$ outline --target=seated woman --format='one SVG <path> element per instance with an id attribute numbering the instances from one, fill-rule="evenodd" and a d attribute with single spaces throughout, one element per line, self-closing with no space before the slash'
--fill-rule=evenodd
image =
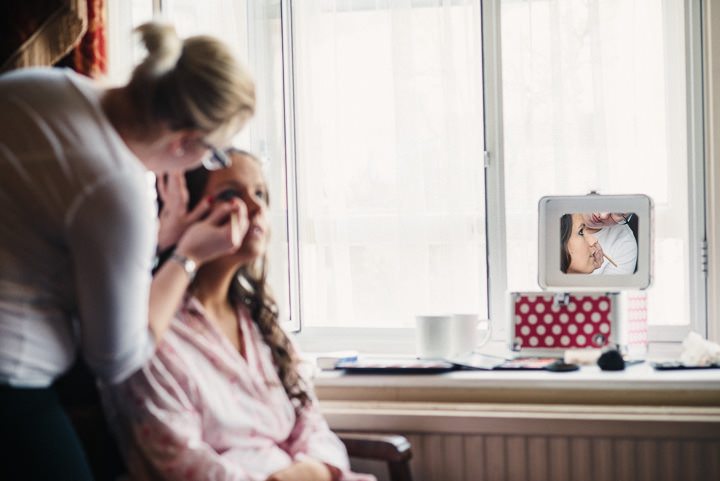
<path id="1" fill-rule="evenodd" d="M 560 234 L 561 246 L 560 265 L 562 273 L 575 274 L 590 274 L 603 264 L 603 251 L 596 238 L 586 231 L 586 228 L 582 214 L 566 214 L 561 217 L 561 230 Z"/>
<path id="2" fill-rule="evenodd" d="M 108 419 L 114 427 L 133 479 L 300 481 L 340 480 L 349 481 L 374 480 L 374 476 L 351 473 L 345 447 L 329 428 L 320 412 L 310 384 L 300 373 L 298 357 L 291 341 L 278 323 L 278 309 L 266 282 L 266 252 L 270 233 L 267 187 L 259 162 L 249 154 L 234 150 L 230 152 L 232 167 L 211 172 L 202 169 L 189 172 L 185 177 L 189 195 L 188 211 L 212 198 L 211 212 L 225 202 L 239 203 L 241 214 L 226 221 L 237 222 L 244 237 L 238 250 L 206 263 L 198 270 L 163 342 L 158 346 L 157 353 L 143 369 L 121 384 L 102 388 Z"/>

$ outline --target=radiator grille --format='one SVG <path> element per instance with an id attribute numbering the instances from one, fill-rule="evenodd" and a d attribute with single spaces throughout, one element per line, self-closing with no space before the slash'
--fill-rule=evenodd
<path id="1" fill-rule="evenodd" d="M 720 442 L 707 440 L 629 439 L 555 436 L 534 436 L 407 434 L 412 444 L 414 456 L 411 467 L 415 481 L 595 481 L 707 481 L 720 480 Z"/>
<path id="2" fill-rule="evenodd" d="M 358 409 L 335 406 L 324 409 L 331 427 L 338 429 L 401 433 L 411 441 L 413 455 L 411 470 L 415 481 L 720 481 L 720 418 L 715 408 L 668 413 L 662 407 L 653 412 L 642 414 L 640 409 L 606 408 L 601 420 L 597 415 L 598 407 L 565 409 L 565 413 L 550 410 L 541 415 L 529 416 L 524 408 L 522 413 L 499 413 L 485 409 L 452 411 L 397 409 Z M 385 467 L 375 462 L 353 459 L 353 468 L 358 471 L 375 473 L 379 481 L 388 480 Z"/>

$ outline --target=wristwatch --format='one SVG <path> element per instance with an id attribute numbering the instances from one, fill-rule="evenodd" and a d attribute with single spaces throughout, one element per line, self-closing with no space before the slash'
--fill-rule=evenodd
<path id="1" fill-rule="evenodd" d="M 189 258 L 173 252 L 168 259 L 178 262 L 183 268 L 187 274 L 191 283 L 196 275 L 197 270 L 197 266 L 195 261 Z"/>

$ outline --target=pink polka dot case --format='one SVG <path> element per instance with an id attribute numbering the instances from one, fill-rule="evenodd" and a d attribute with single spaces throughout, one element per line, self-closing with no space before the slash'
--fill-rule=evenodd
<path id="1" fill-rule="evenodd" d="M 601 349 L 610 345 L 619 345 L 627 350 L 632 347 L 647 346 L 647 334 L 645 296 L 630 297 L 626 294 L 614 293 L 582 293 L 570 294 L 561 300 L 551 292 L 512 293 L 511 319 L 512 339 L 512 351 L 531 353 L 562 351 L 570 349 Z"/>

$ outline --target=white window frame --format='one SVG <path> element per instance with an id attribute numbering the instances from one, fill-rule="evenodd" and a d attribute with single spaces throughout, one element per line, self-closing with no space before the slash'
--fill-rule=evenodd
<path id="1" fill-rule="evenodd" d="M 684 326 L 650 325 L 648 335 L 650 342 L 679 342 L 692 330 L 706 337 L 711 330 L 720 331 L 717 326 L 709 327 L 708 276 L 706 222 L 705 130 L 703 96 L 704 81 L 703 74 L 702 0 L 684 0 L 686 25 L 686 59 L 688 147 L 689 221 L 690 239 L 695 241 L 688 246 L 690 263 L 689 287 L 690 295 L 690 323 Z M 505 340 L 510 313 L 507 298 L 507 270 L 504 189 L 502 84 L 501 71 L 500 18 L 501 0 L 481 0 L 483 32 L 483 88 L 485 123 L 487 258 L 489 317 L 493 320 L 494 340 Z M 391 329 L 311 328 L 303 327 L 298 336 L 303 346 L 313 351 L 333 349 L 357 349 L 363 352 L 398 353 L 412 353 L 414 348 L 412 341 L 414 334 L 413 329 Z M 291 8 L 291 0 L 285 0 L 282 7 Z"/>
<path id="2" fill-rule="evenodd" d="M 705 101 L 705 159 L 707 198 L 707 267 L 708 275 L 707 294 L 707 338 L 720 343 L 720 294 L 720 40 L 720 5 L 710 0 L 702 0 L 702 5 Z"/>
<path id="3" fill-rule="evenodd" d="M 683 339 L 691 329 L 706 337 L 708 332 L 707 285 L 707 255 L 706 214 L 705 155 L 704 145 L 705 133 L 703 94 L 704 81 L 703 76 L 702 0 L 685 0 L 686 33 L 686 67 L 687 97 L 688 179 L 689 187 L 688 191 L 690 239 L 696 241 L 689 244 L 689 255 L 691 267 L 689 279 L 690 303 L 690 324 L 684 327 L 666 326 L 652 326 L 649 330 L 649 340 L 659 342 L 675 341 Z"/>
<path id="4" fill-rule="evenodd" d="M 302 326 L 302 288 L 299 271 L 300 267 L 297 192 L 295 145 L 294 63 L 293 30 L 293 0 L 280 0 L 283 32 L 290 32 L 287 36 L 283 35 L 283 80 L 286 118 L 285 123 L 285 148 L 288 177 L 286 183 L 288 201 L 288 240 L 290 251 L 289 255 L 293 266 L 290 273 L 291 285 L 294 280 L 297 285 L 290 291 L 298 297 L 290 300 L 290 321 L 292 326 L 300 325 L 294 335 L 305 352 L 319 352 L 331 350 L 355 350 L 365 353 L 408 355 L 415 353 L 414 328 L 364 328 L 314 327 Z M 497 284 L 501 289 L 493 288 L 488 281 L 488 309 L 492 309 L 492 294 L 498 295 L 505 290 L 506 280 L 505 269 L 504 226 L 492 235 L 503 247 L 499 249 L 492 249 L 488 222 L 488 243 L 488 276 L 502 281 Z M 487 6 L 499 14 L 499 2 L 481 0 L 484 45 L 489 36 L 494 34 L 491 51 L 483 45 L 483 56 L 494 55 L 499 66 L 499 44 L 495 39 L 499 34 L 499 16 L 494 16 L 492 33 L 487 32 L 485 21 L 485 10 Z M 486 131 L 485 165 L 486 189 L 490 189 L 487 177 L 489 152 L 502 145 L 501 121 L 488 128 L 486 121 L 486 130 L 490 130 L 495 136 L 495 142 L 488 144 Z M 503 195 L 502 184 L 502 166 L 501 161 L 493 173 L 499 177 L 494 181 L 497 195 Z M 485 88 L 491 80 L 500 92 L 500 75 L 498 71 L 496 78 L 489 80 L 484 76 Z M 494 337 L 500 339 L 505 329 L 503 322 L 494 324 L 500 328 L 494 331 Z M 504 207 L 498 202 L 493 213 L 500 218 L 504 218 Z M 493 119 L 501 119 L 501 108 L 496 108 Z M 493 320 L 494 310 L 486 314 Z M 497 272 L 490 274 L 490 264 Z M 487 96 L 484 92 L 485 103 L 487 109 Z M 490 252 L 494 253 L 491 263 Z M 490 197 L 486 190 L 486 199 Z M 498 107 L 501 102 L 498 98 Z"/>
<path id="5" fill-rule="evenodd" d="M 703 104 L 705 94 L 717 104 L 720 93 L 711 80 L 717 76 L 718 67 L 708 54 L 712 49 L 710 32 L 719 32 L 718 7 L 713 10 L 709 0 L 684 0 L 686 19 L 686 58 L 689 191 L 690 218 L 689 222 L 690 238 L 697 240 L 689 246 L 689 258 L 697 267 L 690 271 L 690 325 L 681 327 L 652 326 L 649 333 L 651 342 L 680 341 L 690 329 L 716 340 L 720 335 L 720 301 L 707 294 L 720 286 L 720 246 L 708 245 L 708 233 L 711 239 L 720 239 L 720 223 L 716 220 L 720 207 L 720 174 L 713 164 L 719 139 L 717 105 Z M 482 9 L 483 51 L 483 87 L 485 122 L 487 258 L 489 317 L 494 320 L 495 339 L 504 339 L 509 310 L 507 296 L 505 208 L 504 201 L 503 126 L 500 29 L 501 0 L 480 0 Z M 300 281 L 297 188 L 296 179 L 294 76 L 292 0 L 279 0 L 283 30 L 284 140 L 284 153 L 287 171 L 288 232 L 290 268 L 290 329 L 301 327 L 302 288 Z M 354 349 L 371 352 L 407 354 L 414 351 L 414 329 L 328 328 L 306 328 L 297 336 L 305 350 Z M 110 31 L 111 62 L 128 62 L 129 53 L 112 50 L 114 44 L 122 43 L 125 34 Z M 128 4 L 117 0 L 110 0 L 107 5 L 110 18 L 127 15 Z M 153 0 L 153 11 L 162 15 L 163 1 Z M 714 130 L 706 138 L 706 127 Z M 704 60 L 708 70 L 703 72 Z"/>
<path id="6" fill-rule="evenodd" d="M 282 58 L 284 110 L 284 159 L 287 173 L 286 184 L 288 258 L 289 274 L 289 308 L 287 329 L 293 332 L 301 332 L 302 328 L 302 304 L 300 266 L 300 247 L 299 218 L 296 151 L 295 106 L 295 83 L 293 31 L 293 13 L 291 0 L 280 0 L 280 11 L 282 31 Z"/>
<path id="7" fill-rule="evenodd" d="M 509 304 L 506 300 L 508 287 L 507 272 L 505 197 L 503 113 L 502 104 L 503 93 L 502 88 L 502 64 L 500 38 L 501 34 L 500 0 L 482 0 L 483 45 L 483 94 L 485 106 L 486 196 L 486 206 L 488 277 L 488 295 L 489 315 L 493 322 L 494 338 L 505 339 L 507 327 L 505 320 L 509 319 Z"/>

